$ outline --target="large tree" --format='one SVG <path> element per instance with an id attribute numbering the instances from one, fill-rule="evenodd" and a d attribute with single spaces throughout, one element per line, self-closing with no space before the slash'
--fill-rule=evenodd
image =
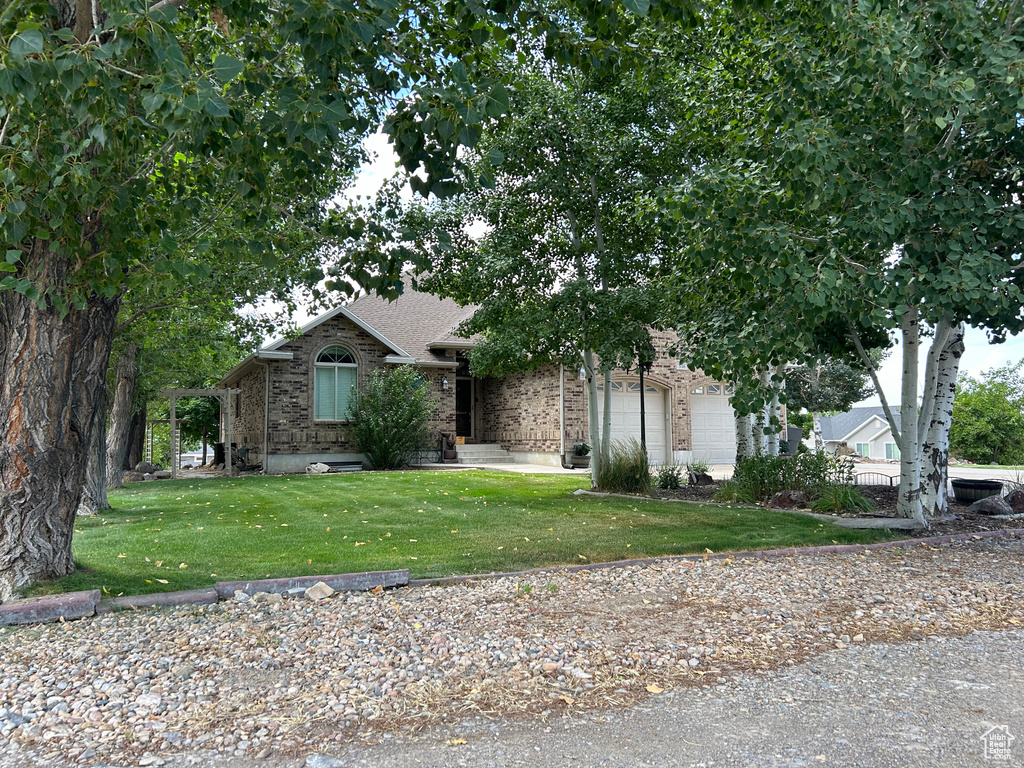
<path id="1" fill-rule="evenodd" d="M 478 185 L 435 208 L 407 218 L 407 232 L 420 235 L 418 261 L 430 264 L 431 274 L 423 281 L 425 289 L 480 308 L 461 328 L 464 334 L 482 333 L 483 341 L 470 355 L 472 368 L 478 375 L 497 375 L 547 364 L 559 364 L 586 372 L 592 471 L 595 485 L 610 448 L 610 379 L 613 368 L 628 369 L 655 358 L 650 328 L 660 322 L 659 301 L 650 278 L 652 267 L 663 256 L 660 235 L 640 222 L 638 213 L 679 160 L 670 125 L 673 112 L 664 69 L 651 60 L 641 69 L 604 77 L 585 76 L 562 67 L 536 66 L 516 76 L 519 85 L 512 99 L 512 118 L 482 140 L 475 161 L 491 167 L 492 183 Z M 598 419 L 598 378 L 604 380 L 604 423 Z"/>
<path id="2" fill-rule="evenodd" d="M 387 0 L 348 3 L 287 0 L 272 5 L 236 0 L 215 4 L 201 0 L 14 0 L 0 10 L 0 233 L 5 249 L 0 287 L 0 412 L 11 416 L 0 440 L 0 601 L 33 579 L 64 576 L 73 569 L 70 544 L 96 412 L 104 404 L 107 364 L 122 293 L 134 274 L 206 275 L 213 265 L 240 259 L 239 270 L 279 260 L 275 223 L 338 192 L 335 180 L 356 162 L 354 143 L 381 121 L 406 169 L 424 171 L 415 181 L 421 192 L 443 191 L 458 179 L 460 146 L 475 143 L 483 123 L 507 111 L 507 91 L 499 80 L 482 74 L 495 48 L 513 48 L 522 40 L 540 39 L 548 52 L 599 65 L 615 51 L 604 42 L 628 31 L 632 17 L 622 6 L 580 1 L 580 22 L 563 26 L 555 5 Z M 243 235 L 239 252 L 213 252 L 200 236 L 191 248 L 201 259 L 185 260 L 177 234 L 224 189 L 235 195 L 234 225 Z M 287 181 L 289 204 L 280 206 L 269 182 L 277 169 Z M 643 12 L 649 3 L 631 0 L 624 6 Z M 657 8 L 675 16 L 679 6 L 669 3 Z M 389 275 L 376 272 L 376 281 L 390 285 Z"/>
<path id="3" fill-rule="evenodd" d="M 807 364 L 794 366 L 786 370 L 786 402 L 788 407 L 797 411 L 805 409 L 811 414 L 813 438 L 816 450 L 824 450 L 820 416 L 822 411 L 846 411 L 855 403 L 871 395 L 874 389 L 867 383 L 869 375 L 862 365 L 830 357 L 825 357 Z"/>
<path id="4" fill-rule="evenodd" d="M 1020 118 L 1024 86 L 1024 44 L 1021 2 L 995 4 L 970 0 L 931 0 L 912 4 L 797 3 L 770 14 L 753 14 L 725 32 L 727 57 L 712 72 L 717 97 L 730 90 L 733 96 L 703 110 L 713 117 L 729 104 L 742 104 L 742 119 L 722 120 L 722 157 L 691 172 L 679 187 L 678 212 L 701 233 L 697 257 L 734 268 L 740 280 L 784 294 L 788 306 L 807 315 L 836 313 L 848 319 L 849 334 L 872 371 L 859 325 L 888 330 L 902 338 L 904 368 L 899 429 L 883 392 L 876 384 L 901 451 L 900 514 L 922 521 L 944 504 L 946 438 L 964 323 L 990 328 L 997 337 L 1021 328 L 1020 242 L 1024 241 L 1024 212 L 1020 205 L 1024 126 Z M 924 391 L 918 392 L 919 354 L 929 337 Z"/>
<path id="5" fill-rule="evenodd" d="M 957 457 L 978 463 L 1015 464 L 1024 461 L 1024 381 L 1021 376 L 1021 362 L 984 372 L 980 379 L 964 376 L 958 381 L 953 406 L 952 426 L 950 433 L 950 452 Z"/>

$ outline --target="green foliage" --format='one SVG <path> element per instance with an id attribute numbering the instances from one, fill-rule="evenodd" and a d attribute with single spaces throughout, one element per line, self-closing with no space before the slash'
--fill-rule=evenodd
<path id="1" fill-rule="evenodd" d="M 583 443 L 579 444 L 575 444 L 573 447 L 573 455 L 579 457 L 583 457 L 589 455 L 591 449 L 589 445 L 590 444 Z"/>
<path id="2" fill-rule="evenodd" d="M 822 513 L 845 512 L 870 512 L 873 508 L 872 504 L 855 486 L 843 484 L 837 484 L 818 489 L 817 496 L 811 504 L 812 511 Z"/>
<path id="3" fill-rule="evenodd" d="M 175 406 L 176 418 L 181 420 L 180 428 L 182 448 L 187 450 L 198 446 L 204 441 L 208 444 L 218 434 L 220 413 L 219 399 L 212 397 L 201 398 L 184 398 L 177 401 Z M 238 414 L 232 414 L 236 419 Z"/>
<path id="4" fill-rule="evenodd" d="M 598 486 L 602 491 L 623 493 L 646 494 L 651 489 L 651 476 L 649 460 L 647 453 L 635 438 L 624 441 L 612 441 L 608 459 L 602 463 L 598 479 Z"/>
<path id="5" fill-rule="evenodd" d="M 965 376 L 958 383 L 955 396 L 950 434 L 950 452 L 955 456 L 975 463 L 998 464 L 1016 464 L 1024 461 L 1024 385 L 1020 373 L 1022 362 L 985 372 L 980 381 Z"/>
<path id="6" fill-rule="evenodd" d="M 680 488 L 682 485 L 682 468 L 677 465 L 663 465 L 656 468 L 654 478 L 654 486 L 660 489 L 671 490 Z"/>
<path id="7" fill-rule="evenodd" d="M 351 402 L 347 413 L 349 430 L 357 447 L 365 456 L 370 467 L 379 470 L 396 469 L 405 465 L 413 452 L 423 448 L 431 441 L 431 435 L 427 423 L 436 405 L 419 375 L 410 365 L 373 370 L 364 390 Z"/>
<path id="8" fill-rule="evenodd" d="M 106 588 L 105 594 L 133 594 L 207 587 L 216 581 L 410 568 L 414 578 L 476 573 L 507 572 L 582 562 L 580 554 L 592 563 L 665 555 L 827 544 L 868 542 L 893 538 L 885 533 L 837 528 L 808 517 L 757 510 L 726 510 L 693 504 L 572 495 L 582 480 L 577 476 L 477 472 L 421 471 L 304 476 L 226 478 L 129 484 L 109 495 L 114 508 L 89 519 L 77 519 L 73 554 L 78 567 L 72 576 L 40 587 L 48 592 Z"/>
<path id="9" fill-rule="evenodd" d="M 868 397 L 874 392 L 874 387 L 868 384 L 868 375 L 862 364 L 852 365 L 844 360 L 827 357 L 822 360 L 811 364 L 791 367 L 786 372 L 785 392 L 787 406 L 795 411 L 804 409 L 811 412 L 823 412 L 828 411 L 845 412 L 855 403 Z"/>
<path id="10" fill-rule="evenodd" d="M 853 464 L 845 459 L 823 452 L 800 453 L 793 457 L 759 455 L 746 459 L 737 466 L 732 479 L 721 487 L 716 495 L 718 500 L 736 500 L 748 503 L 764 503 L 780 491 L 787 490 L 802 491 L 811 502 L 830 488 L 841 485 L 851 485 L 853 477 Z"/>

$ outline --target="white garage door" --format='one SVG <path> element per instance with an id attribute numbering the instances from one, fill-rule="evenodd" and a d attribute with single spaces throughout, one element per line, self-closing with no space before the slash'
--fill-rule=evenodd
<path id="1" fill-rule="evenodd" d="M 638 381 L 612 381 L 611 386 L 611 439 L 621 441 L 633 438 L 640 442 L 640 385 Z M 667 434 L 664 390 L 645 383 L 646 445 L 651 463 L 656 465 L 665 464 L 667 455 Z M 598 383 L 598 391 L 599 417 L 603 420 L 603 383 Z"/>
<path id="2" fill-rule="evenodd" d="M 735 415 L 728 399 L 731 389 L 719 384 L 712 384 L 696 387 L 691 393 L 691 431 L 693 456 L 695 460 L 702 460 L 712 464 L 730 464 L 734 462 L 736 453 Z"/>

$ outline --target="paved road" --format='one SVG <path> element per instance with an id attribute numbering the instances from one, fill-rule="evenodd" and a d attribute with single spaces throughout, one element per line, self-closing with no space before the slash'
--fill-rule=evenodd
<path id="1" fill-rule="evenodd" d="M 413 737 L 385 737 L 376 744 L 341 747 L 329 757 L 338 762 L 307 756 L 258 760 L 199 754 L 168 756 L 165 768 L 300 768 L 307 765 L 327 768 L 395 766 L 576 768 L 606 766 L 610 768 L 680 767 L 804 768 L 814 766 L 842 766 L 846 768 L 952 768 L 1024 766 L 1024 631 L 977 633 L 963 638 L 934 638 L 911 644 L 855 646 L 821 656 L 782 672 L 745 676 L 714 688 L 678 690 L 651 697 L 641 706 L 583 716 L 556 714 L 515 721 L 470 719 L 450 728 L 431 730 Z M 986 757 L 984 735 L 1013 735 L 1006 761 Z M 65 765 L 8 753 L 0 758 L 2 768 Z"/>

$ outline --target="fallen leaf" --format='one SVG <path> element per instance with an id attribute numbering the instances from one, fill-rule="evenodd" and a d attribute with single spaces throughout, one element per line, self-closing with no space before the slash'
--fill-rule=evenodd
<path id="1" fill-rule="evenodd" d="M 118 560 L 119 559 L 128 557 L 127 556 L 127 555 L 123 553 L 121 553 L 117 555 Z"/>
<path id="2" fill-rule="evenodd" d="M 180 563 L 178 567 L 180 569 L 187 569 L 188 565 L 185 563 Z"/>
<path id="3" fill-rule="evenodd" d="M 163 584 L 167 584 L 170 583 L 166 580 L 157 578 L 159 579 L 154 579 L 159 583 Z"/>
<path id="4" fill-rule="evenodd" d="M 562 694 L 557 697 L 568 705 L 574 704 L 575 699 L 567 695 Z"/>
<path id="5" fill-rule="evenodd" d="M 376 586 L 370 590 L 370 593 L 373 594 L 378 595 L 382 593 L 384 589 L 382 585 L 378 585 Z"/>
<path id="6" fill-rule="evenodd" d="M 655 694 L 663 692 L 664 689 L 656 684 L 651 684 L 645 687 L 647 691 Z"/>
<path id="7" fill-rule="evenodd" d="M 156 568 L 157 567 L 161 567 L 163 561 L 159 560 L 155 563 Z"/>
<path id="8" fill-rule="evenodd" d="M 645 604 L 649 604 L 651 601 L 647 599 L 643 599 L 642 602 Z"/>
<path id="9" fill-rule="evenodd" d="M 449 745 L 454 746 L 463 745 L 467 743 L 466 739 L 457 738 L 459 739 L 452 739 L 446 742 Z"/>

